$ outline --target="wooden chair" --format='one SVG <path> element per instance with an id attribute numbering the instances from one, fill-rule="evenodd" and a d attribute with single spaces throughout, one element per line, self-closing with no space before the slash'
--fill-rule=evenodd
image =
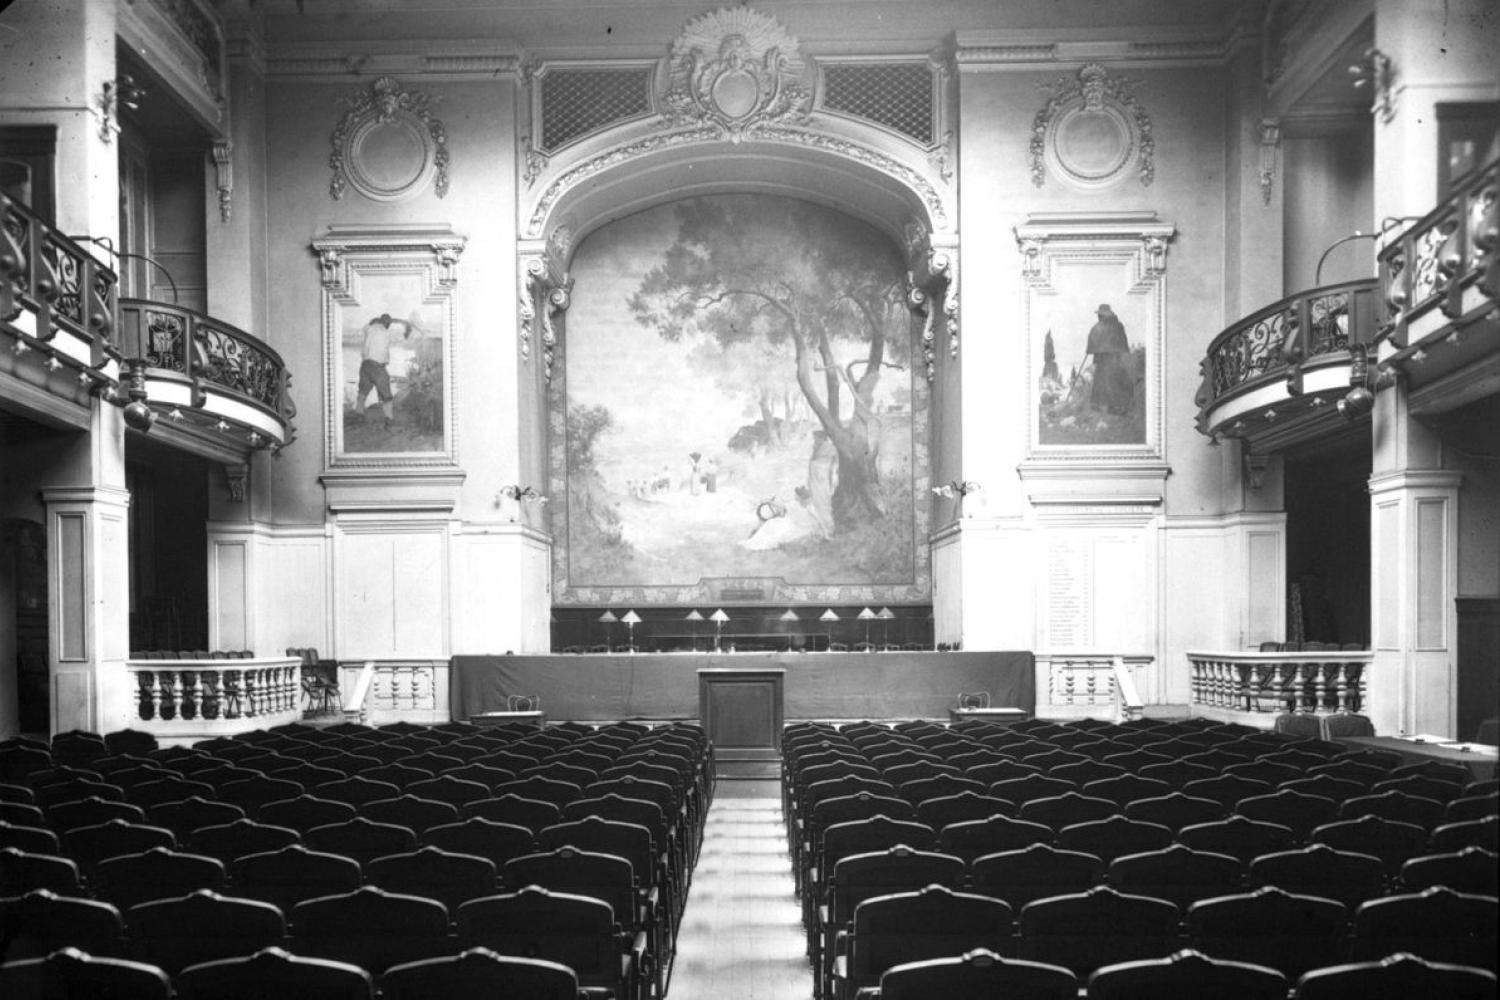
<path id="1" fill-rule="evenodd" d="M 1100 968 L 1089 977 L 1087 992 L 1090 1000 L 1152 1000 L 1169 996 L 1177 1000 L 1219 1000 L 1228 996 L 1241 1000 L 1285 1000 L 1289 986 L 1287 978 L 1279 972 L 1263 966 L 1210 957 L 1198 951 L 1185 949 L 1166 957 L 1126 962 Z"/>
<path id="2" fill-rule="evenodd" d="M 448 1000 L 455 997 L 514 997 L 529 1000 L 576 1000 L 580 996 L 578 980 L 572 969 L 556 962 L 499 954 L 487 948 L 475 947 L 457 954 L 402 964 L 389 968 L 379 979 L 379 995 L 385 1000 Z"/>
<path id="3" fill-rule="evenodd" d="M 1024 959 L 1062 966 L 1083 977 L 1102 966 L 1139 959 L 1158 958 L 1177 950 L 1180 913 L 1177 906 L 1159 899 L 1123 894 L 1105 885 L 1080 893 L 1040 899 L 1026 905 L 1019 914 L 1019 956 Z"/>
<path id="4" fill-rule="evenodd" d="M 536 844 L 536 835 L 530 828 L 516 824 L 500 822 L 480 816 L 472 816 L 460 822 L 431 828 L 424 833 L 422 840 L 424 844 L 454 853 L 471 855 L 487 859 L 500 870 L 512 859 L 533 852 Z"/>
<path id="5" fill-rule="evenodd" d="M 393 893 L 423 896 L 434 899 L 443 904 L 451 915 L 464 902 L 498 891 L 497 867 L 491 860 L 478 856 L 448 852 L 433 846 L 425 846 L 413 852 L 376 858 L 363 866 L 367 883 Z"/>
<path id="6" fill-rule="evenodd" d="M 1440 997 L 1444 1000 L 1494 1000 L 1496 993 L 1496 975 L 1483 969 L 1428 961 L 1409 954 L 1395 954 L 1378 961 L 1341 964 L 1313 970 L 1299 981 L 1293 994 L 1294 1000 L 1405 1000 L 1417 997 Z"/>
<path id="7" fill-rule="evenodd" d="M 280 850 L 241 857 L 231 866 L 236 895 L 273 903 L 288 915 L 296 904 L 306 900 L 353 891 L 362 883 L 362 873 L 359 863 L 343 855 L 315 852 L 300 844 L 294 844 Z"/>
<path id="8" fill-rule="evenodd" d="M 1122 856 L 1111 861 L 1107 874 L 1108 884 L 1126 893 L 1164 899 L 1184 910 L 1194 902 L 1211 897 L 1233 894 L 1243 889 L 1246 876 L 1246 864 L 1233 856 L 1191 850 L 1178 842 L 1159 850 Z"/>
<path id="9" fill-rule="evenodd" d="M 210 890 L 199 890 L 182 897 L 148 902 L 131 907 L 126 916 L 132 958 L 158 967 L 174 976 L 189 965 L 250 954 L 263 948 L 285 944 L 286 924 L 280 909 L 269 903 L 222 896 Z"/>
<path id="10" fill-rule="evenodd" d="M 394 965 L 449 954 L 454 950 L 447 910 L 441 902 L 427 897 L 391 893 L 368 884 L 345 894 L 308 899 L 295 905 L 290 917 L 292 931 L 291 944 L 297 954 L 349 963 L 378 975 Z"/>
<path id="11" fill-rule="evenodd" d="M 1397 884 L 1407 891 L 1415 891 L 1433 886 L 1442 885 L 1459 892 L 1491 896 L 1500 895 L 1500 866 L 1496 854 L 1471 846 L 1455 852 L 1419 856 L 1407 861 L 1398 873 Z"/>
<path id="12" fill-rule="evenodd" d="M 345 822 L 355 817 L 359 813 L 354 806 L 344 802 L 321 798 L 308 793 L 293 798 L 269 803 L 261 807 L 258 814 L 261 822 L 294 830 L 303 835 L 315 827 Z"/>
<path id="13" fill-rule="evenodd" d="M 0 967 L 0 994 L 9 997 L 67 997 L 108 998 L 112 1000 L 169 1000 L 173 995 L 172 983 L 165 972 L 153 966 L 122 959 L 90 955 L 76 948 L 58 949 L 44 957 L 8 961 Z"/>
<path id="14" fill-rule="evenodd" d="M 87 954 L 124 958 L 124 923 L 119 909 L 109 903 L 77 897 L 63 896 L 46 889 L 37 889 L 20 896 L 0 899 L 0 940 L 5 941 L 5 957 L 8 961 L 43 957 L 61 948 L 76 948 Z"/>
<path id="15" fill-rule="evenodd" d="M 449 802 L 419 797 L 409 791 L 394 798 L 374 801 L 361 806 L 359 813 L 372 821 L 406 827 L 412 830 L 420 837 L 431 828 L 458 822 L 459 808 Z"/>
<path id="16" fill-rule="evenodd" d="M 1016 814 L 1016 818 L 1028 822 L 1039 823 L 1057 831 L 1074 824 L 1100 820 L 1113 815 L 1118 811 L 1115 803 L 1106 799 L 1094 798 L 1078 792 L 1070 791 L 1057 796 L 1029 801 L 1021 805 Z"/>
<path id="17" fill-rule="evenodd" d="M 938 843 L 941 850 L 968 860 L 996 853 L 1022 849 L 1032 845 L 1051 843 L 1055 832 L 1044 824 L 1025 821 L 998 813 L 984 819 L 947 824 L 940 830 Z"/>
<path id="18" fill-rule="evenodd" d="M 69 859 L 54 855 L 32 853 L 13 847 L 0 848 L 0 898 L 22 895 L 33 890 L 46 889 L 63 896 L 82 896 L 82 879 L 77 865 Z"/>
<path id="19" fill-rule="evenodd" d="M 1114 815 L 1104 819 L 1073 824 L 1059 830 L 1054 842 L 1058 848 L 1094 854 L 1108 863 L 1121 856 L 1166 848 L 1175 838 L 1174 832 L 1167 827 L 1128 819 L 1121 815 Z"/>
<path id="20" fill-rule="evenodd" d="M 92 883 L 96 895 L 125 909 L 149 901 L 180 896 L 199 889 L 221 890 L 226 882 L 225 866 L 216 859 L 199 855 L 182 853 L 163 847 L 154 847 L 140 853 L 107 858 L 95 867 Z"/>
<path id="21" fill-rule="evenodd" d="M 1337 901 L 1351 908 L 1384 893 L 1387 866 L 1380 858 L 1369 854 L 1341 851 L 1319 842 L 1304 848 L 1259 856 L 1250 862 L 1249 881 L 1252 886 L 1275 886 L 1292 893 L 1319 896 Z"/>
<path id="22" fill-rule="evenodd" d="M 1079 979 L 1067 968 L 1039 962 L 1005 958 L 990 949 L 977 948 L 958 956 L 931 959 L 894 966 L 882 973 L 878 997 L 882 1000 L 930 1000 L 939 996 L 945 1000 L 992 1000 L 996 997 L 1018 996 L 1033 1000 L 1076 1000 L 1080 989 Z"/>
<path id="23" fill-rule="evenodd" d="M 562 821 L 562 809 L 555 803 L 534 799 L 529 799 L 517 794 L 506 794 L 467 803 L 459 813 L 464 820 L 477 817 L 524 827 L 535 833 L 545 827 Z"/>
<path id="24" fill-rule="evenodd" d="M 1184 926 L 1189 946 L 1220 958 L 1252 963 L 1275 969 L 1293 981 L 1310 969 L 1338 961 L 1345 953 L 1348 910 L 1343 904 L 1327 898 L 1289 893 L 1277 887 L 1265 887 L 1251 891 L 1195 901 L 1186 911 Z"/>
<path id="25" fill-rule="evenodd" d="M 983 855 L 970 863 L 972 891 L 1004 900 L 1018 911 L 1027 904 L 1041 898 L 1082 892 L 1102 883 L 1106 870 L 1105 862 L 1095 855 L 1058 849 L 1047 843 L 1036 843 L 1024 848 Z"/>
<path id="26" fill-rule="evenodd" d="M 313 828 L 304 835 L 303 840 L 311 850 L 343 855 L 363 864 L 377 857 L 414 851 L 418 845 L 416 834 L 408 828 L 385 823 L 378 823 L 360 816 L 347 821 Z"/>
<path id="27" fill-rule="evenodd" d="M 1290 828 L 1280 824 L 1252 820 L 1238 815 L 1231 815 L 1222 820 L 1190 825 L 1177 831 L 1177 839 L 1183 844 L 1196 850 L 1230 855 L 1248 863 L 1259 856 L 1293 849 L 1296 835 Z"/>
<path id="28" fill-rule="evenodd" d="M 174 979 L 178 1000 L 275 1000 L 285 996 L 321 1000 L 374 1000 L 373 981 L 368 972 L 352 964 L 294 955 L 278 947 L 269 947 L 248 956 L 213 961 L 188 967 Z"/>
<path id="29" fill-rule="evenodd" d="M 1460 893 L 1443 885 L 1408 894 L 1389 896 L 1363 903 L 1354 914 L 1350 957 L 1355 961 L 1369 961 L 1399 952 L 1411 953 L 1430 961 L 1467 965 L 1496 971 L 1497 914 L 1500 910 L 1495 897 Z"/>

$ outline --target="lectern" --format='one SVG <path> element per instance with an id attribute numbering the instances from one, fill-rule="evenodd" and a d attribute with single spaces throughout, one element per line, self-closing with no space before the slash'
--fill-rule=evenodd
<path id="1" fill-rule="evenodd" d="M 717 777 L 725 778 L 773 778 L 779 775 L 780 740 L 784 717 L 784 668 L 699 668 L 699 714 L 706 733 L 714 747 Z"/>

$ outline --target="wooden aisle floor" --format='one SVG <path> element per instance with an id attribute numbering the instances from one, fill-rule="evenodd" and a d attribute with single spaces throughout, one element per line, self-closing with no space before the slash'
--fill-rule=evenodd
<path id="1" fill-rule="evenodd" d="M 779 789 L 775 782 L 737 782 L 721 780 L 706 821 L 704 841 L 681 923 L 677 954 L 667 995 L 672 1000 L 811 1000 L 812 982 L 789 857 Z"/>

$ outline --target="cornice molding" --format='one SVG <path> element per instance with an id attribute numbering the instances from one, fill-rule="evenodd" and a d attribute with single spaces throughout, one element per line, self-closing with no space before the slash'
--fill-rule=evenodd
<path id="1" fill-rule="evenodd" d="M 954 58 L 960 72 L 1009 71 L 1085 64 L 1094 62 L 1168 66 L 1215 66 L 1224 63 L 1231 55 L 1244 31 L 1237 27 L 1219 36 L 1185 32 L 1175 38 L 1160 32 L 1150 39 L 1084 37 L 1082 33 L 1051 33 L 1044 35 L 1034 31 L 994 30 L 957 32 Z"/>
<path id="2" fill-rule="evenodd" d="M 463 40 L 437 40 L 428 42 L 422 51 L 414 51 L 404 42 L 360 42 L 337 47 L 323 44 L 284 43 L 268 45 L 265 51 L 265 74 L 270 79 L 317 81 L 342 78 L 346 80 L 385 76 L 412 77 L 438 81 L 491 80 L 498 78 L 519 79 L 523 60 L 519 48 L 506 42 L 477 43 Z"/>

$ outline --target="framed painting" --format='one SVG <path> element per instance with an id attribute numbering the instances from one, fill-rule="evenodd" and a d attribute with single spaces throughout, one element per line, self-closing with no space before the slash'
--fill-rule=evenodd
<path id="1" fill-rule="evenodd" d="M 593 232 L 568 265 L 573 283 L 550 394 L 555 600 L 562 604 L 833 603 L 908 603 L 931 599 L 927 557 L 928 387 L 917 338 L 921 330 L 905 299 L 907 267 L 895 242 L 854 217 L 791 198 L 741 194 L 697 197 L 649 209 Z"/>
<path id="2" fill-rule="evenodd" d="M 1161 455 L 1163 409 L 1162 402 L 1166 245 L 1175 230 L 1152 215 L 1122 214 L 1110 216 L 1037 215 L 1015 231 L 1023 256 L 1029 386 L 1032 394 L 1028 410 L 1030 456 L 1066 459 L 1158 459 Z"/>
<path id="3" fill-rule="evenodd" d="M 424 227 L 371 229 L 352 227 L 334 230 L 312 243 L 322 268 L 327 458 L 328 467 L 448 466 L 456 461 L 453 427 L 454 304 L 458 261 L 465 239 L 446 229 Z"/>

